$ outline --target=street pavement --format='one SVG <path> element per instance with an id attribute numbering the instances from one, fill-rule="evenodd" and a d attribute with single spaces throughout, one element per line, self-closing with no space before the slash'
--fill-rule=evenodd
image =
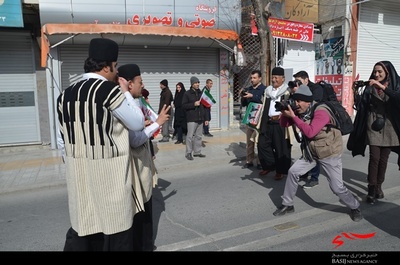
<path id="1" fill-rule="evenodd" d="M 65 174 L 65 166 L 62 159 L 60 150 L 52 149 L 47 145 L 26 145 L 22 146 L 0 147 L 0 194 L 18 191 L 31 190 L 31 189 L 66 185 Z M 155 162 L 159 172 L 178 165 L 187 161 L 184 157 L 185 153 L 184 144 L 174 144 L 175 140 L 171 140 L 165 143 L 158 143 L 162 136 L 158 135 L 153 141 L 156 154 L 156 158 Z M 241 158 L 245 156 L 245 135 L 242 128 L 239 127 L 228 130 L 213 131 L 214 137 L 203 137 L 203 141 L 209 151 L 216 154 L 220 151 L 225 152 L 223 148 L 232 143 L 236 143 L 242 147 L 235 150 Z"/>
<path id="2" fill-rule="evenodd" d="M 159 182 L 153 193 L 153 205 L 156 252 L 183 251 L 251 251 L 271 252 L 288 251 L 304 252 L 327 251 L 380 252 L 384 251 L 395 252 L 400 251 L 400 230 L 398 226 L 400 215 L 400 174 L 397 165 L 397 156 L 391 154 L 383 187 L 386 197 L 373 206 L 365 203 L 368 148 L 365 157 L 353 157 L 346 149 L 343 154 L 343 171 L 345 184 L 361 203 L 364 219 L 359 222 L 353 222 L 348 215 L 349 210 L 340 203 L 337 198 L 330 190 L 327 180 L 322 172 L 318 187 L 307 190 L 298 189 L 295 200 L 295 212 L 281 217 L 276 217 L 271 214 L 280 203 L 285 181 L 275 181 L 272 173 L 260 178 L 256 169 L 242 169 L 245 159 L 245 134 L 242 128 L 237 127 L 226 131 L 213 131 L 214 137 L 204 137 L 203 153 L 208 156 L 189 161 L 184 158 L 185 146 L 181 144 L 175 145 L 173 140 L 167 143 L 158 143 L 159 138 L 154 140 L 156 155 L 156 164 L 159 174 Z M 26 147 L 0 148 L 0 230 L 2 235 L 0 250 L 22 250 L 31 251 L 62 250 L 65 233 L 69 226 L 66 198 L 65 168 L 58 150 L 50 150 L 48 146 L 24 146 Z M 41 242 L 34 233 L 53 231 Z M 299 146 L 295 143 L 292 150 L 293 159 L 300 157 Z M 24 214 L 31 218 L 30 223 L 18 222 Z M 42 196 L 46 202 L 41 202 L 39 206 L 34 206 L 34 200 L 41 200 Z M 19 206 L 25 213 L 16 213 Z M 25 227 L 35 227 L 34 231 Z M 27 238 L 26 233 L 33 234 Z"/>

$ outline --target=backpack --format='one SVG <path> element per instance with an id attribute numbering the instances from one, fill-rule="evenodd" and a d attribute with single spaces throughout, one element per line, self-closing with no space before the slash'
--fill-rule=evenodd
<path id="1" fill-rule="evenodd" d="M 322 101 L 324 102 L 329 101 L 336 101 L 338 102 L 336 94 L 333 87 L 330 83 L 328 83 L 323 80 L 317 82 L 323 89 L 323 97 Z"/>
<path id="2" fill-rule="evenodd" d="M 333 127 L 340 130 L 342 135 L 346 135 L 351 133 L 353 131 L 354 127 L 352 120 L 350 116 L 347 112 L 345 108 L 343 107 L 339 101 L 328 101 L 324 102 L 319 102 L 314 105 L 312 109 L 311 116 L 312 117 L 317 106 L 324 105 L 326 105 L 331 117 L 333 117 L 335 124 L 326 125 L 329 127 Z"/>

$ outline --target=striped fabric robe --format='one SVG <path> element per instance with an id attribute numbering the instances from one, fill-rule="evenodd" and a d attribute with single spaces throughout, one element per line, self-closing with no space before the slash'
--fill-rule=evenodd
<path id="1" fill-rule="evenodd" d="M 112 115 L 112 111 L 121 104 L 125 97 L 114 83 L 98 79 L 92 79 L 82 80 L 66 89 L 58 98 L 58 116 L 60 124 L 60 129 L 65 145 L 66 178 L 67 182 L 69 211 L 72 228 L 81 236 L 93 234 L 101 232 L 107 235 L 118 233 L 131 228 L 135 214 L 144 209 L 144 203 L 140 180 L 135 173 L 135 165 L 129 143 L 129 133 L 127 128 L 116 118 Z"/>

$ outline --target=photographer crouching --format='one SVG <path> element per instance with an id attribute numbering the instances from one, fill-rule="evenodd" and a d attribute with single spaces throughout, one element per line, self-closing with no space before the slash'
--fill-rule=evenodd
<path id="1" fill-rule="evenodd" d="M 292 109 L 291 104 L 288 104 L 287 108 L 281 108 L 281 114 L 280 124 L 283 128 L 295 124 L 300 130 L 302 134 L 301 149 L 302 155 L 289 169 L 282 198 L 282 205 L 276 209 L 273 215 L 278 216 L 294 212 L 294 199 L 298 186 L 299 178 L 313 168 L 318 162 L 322 167 L 326 173 L 331 190 L 338 196 L 341 202 L 351 209 L 350 216 L 353 221 L 359 221 L 363 219 L 361 212 L 359 208 L 360 204 L 343 183 L 342 172 L 342 161 L 343 141 L 341 131 L 332 127 L 329 130 L 327 125 L 333 123 L 333 118 L 325 107 L 327 105 L 322 104 L 317 107 L 312 116 L 311 114 L 314 102 L 313 95 L 308 86 L 304 85 L 300 85 L 292 97 L 296 104 L 295 110 Z"/>

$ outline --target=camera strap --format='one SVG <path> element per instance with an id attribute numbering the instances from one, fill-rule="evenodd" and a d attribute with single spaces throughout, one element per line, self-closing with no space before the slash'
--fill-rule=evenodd
<path id="1" fill-rule="evenodd" d="M 297 142 L 300 143 L 301 143 L 301 140 L 302 138 L 296 128 L 296 125 L 293 124 L 291 127 L 292 127 L 294 134 L 294 136 Z"/>

